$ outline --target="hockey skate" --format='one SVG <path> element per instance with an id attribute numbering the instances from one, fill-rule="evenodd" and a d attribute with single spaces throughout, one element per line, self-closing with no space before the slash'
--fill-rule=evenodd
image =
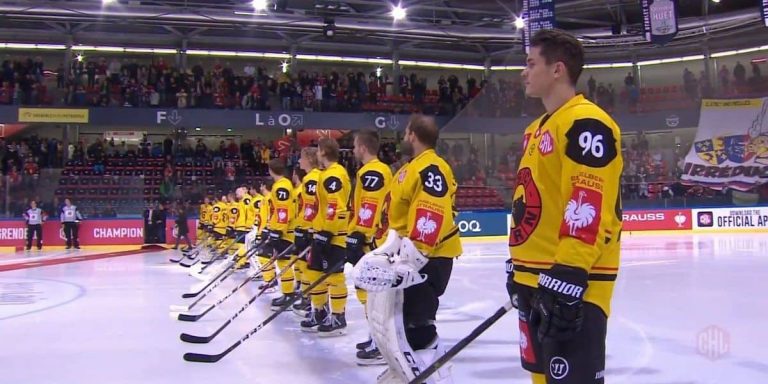
<path id="1" fill-rule="evenodd" d="M 300 323 L 301 328 L 302 332 L 317 333 L 319 326 L 325 322 L 328 316 L 328 312 L 324 306 L 323 308 L 319 309 L 313 309 L 308 313 L 307 318 Z"/>
<path id="2" fill-rule="evenodd" d="M 327 317 L 325 322 L 318 326 L 318 336 L 323 337 L 330 337 L 341 336 L 346 334 L 346 321 L 344 313 L 337 314 L 333 313 Z"/>

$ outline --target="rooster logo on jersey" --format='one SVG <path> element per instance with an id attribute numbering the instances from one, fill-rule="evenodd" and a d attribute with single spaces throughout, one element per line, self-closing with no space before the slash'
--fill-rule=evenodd
<path id="1" fill-rule="evenodd" d="M 438 241 L 439 231 L 442 225 L 443 219 L 443 215 L 431 210 L 423 208 L 417 208 L 416 213 L 416 221 L 409 237 L 414 240 L 430 246 L 435 246 Z"/>

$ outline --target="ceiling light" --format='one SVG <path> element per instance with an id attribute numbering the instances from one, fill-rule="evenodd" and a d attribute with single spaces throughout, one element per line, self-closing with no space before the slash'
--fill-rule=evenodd
<path id="1" fill-rule="evenodd" d="M 105 5 L 107 5 L 115 2 L 115 0 L 102 0 L 102 4 Z"/>
<path id="2" fill-rule="evenodd" d="M 267 8 L 268 4 L 267 0 L 253 0 L 252 3 L 254 10 L 259 11 L 265 11 Z"/>
<path id="3" fill-rule="evenodd" d="M 514 22 L 514 24 L 517 29 L 521 29 L 525 27 L 525 22 L 523 18 L 521 17 L 517 17 Z"/>
<path id="4" fill-rule="evenodd" d="M 401 6 L 401 4 L 396 5 L 398 6 L 393 7 L 392 12 L 392 16 L 395 21 L 399 21 L 405 19 L 407 14 L 406 9 Z"/>

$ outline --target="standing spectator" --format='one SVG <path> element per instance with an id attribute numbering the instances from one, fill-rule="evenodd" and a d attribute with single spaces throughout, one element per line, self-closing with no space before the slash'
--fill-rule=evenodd
<path id="1" fill-rule="evenodd" d="M 163 156 L 165 157 L 174 155 L 173 154 L 173 139 L 171 135 L 167 135 L 165 139 L 163 141 Z"/>
<path id="2" fill-rule="evenodd" d="M 741 61 L 737 61 L 736 65 L 734 67 L 733 71 L 733 75 L 735 79 L 735 82 L 736 86 L 742 86 L 745 84 L 746 76 L 746 71 L 744 67 L 740 62 Z"/>
<path id="3" fill-rule="evenodd" d="M 758 63 L 754 62 L 752 64 L 752 68 L 753 80 L 757 82 L 760 82 L 761 80 L 761 71 L 759 66 Z"/>
<path id="4" fill-rule="evenodd" d="M 718 74 L 720 89 L 721 92 L 726 93 L 728 92 L 730 76 L 730 72 L 726 66 L 727 65 L 722 65 L 720 70 Z"/>
<path id="5" fill-rule="evenodd" d="M 587 82 L 588 88 L 588 96 L 590 100 L 595 101 L 596 91 L 596 81 L 593 77 L 591 75 Z"/>
<path id="6" fill-rule="evenodd" d="M 174 250 L 178 249 L 180 241 L 182 237 L 185 239 L 187 246 L 186 250 L 193 248 L 189 236 L 189 230 L 187 222 L 187 210 L 186 203 L 180 202 L 180 207 L 176 208 L 176 220 L 175 218 L 176 237 L 175 244 L 173 248 Z"/>
<path id="7" fill-rule="evenodd" d="M 635 80 L 633 75 L 632 72 L 628 72 L 628 73 L 624 80 L 625 85 L 626 89 L 635 84 Z"/>

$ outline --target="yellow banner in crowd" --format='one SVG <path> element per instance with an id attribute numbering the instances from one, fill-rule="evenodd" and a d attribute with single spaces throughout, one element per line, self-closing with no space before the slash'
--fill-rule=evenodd
<path id="1" fill-rule="evenodd" d="M 19 108 L 18 113 L 18 121 L 26 123 L 89 123 L 89 109 L 67 109 L 45 108 Z"/>
<path id="2" fill-rule="evenodd" d="M 762 107 L 763 103 L 763 99 L 760 98 L 756 99 L 738 99 L 716 100 L 712 100 L 706 99 L 702 100 L 702 106 L 706 108 L 722 108 L 745 107 L 758 108 Z"/>

